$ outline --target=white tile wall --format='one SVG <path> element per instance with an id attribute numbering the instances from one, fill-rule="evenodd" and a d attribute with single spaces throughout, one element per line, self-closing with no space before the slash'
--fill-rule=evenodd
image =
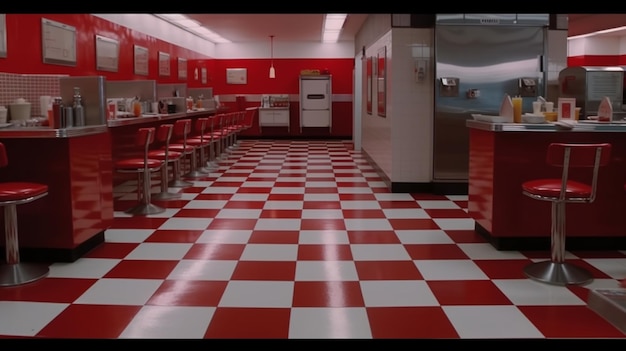
<path id="1" fill-rule="evenodd" d="M 64 75 L 51 75 L 0 73 L 0 105 L 9 108 L 9 104 L 14 102 L 17 98 L 22 98 L 31 103 L 31 117 L 43 116 L 40 106 L 40 96 L 60 96 L 60 78 Z"/>

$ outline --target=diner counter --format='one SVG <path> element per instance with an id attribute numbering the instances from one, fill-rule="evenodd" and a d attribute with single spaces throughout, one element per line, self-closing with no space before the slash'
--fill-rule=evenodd
<path id="1" fill-rule="evenodd" d="M 46 126 L 28 127 L 15 127 L 11 126 L 0 129 L 0 139 L 7 138 L 69 138 L 78 137 L 102 133 L 107 133 L 107 125 L 98 125 L 96 126 L 92 126 L 76 127 L 55 129 Z"/>
<path id="2" fill-rule="evenodd" d="M 108 127 L 115 127 L 139 124 L 141 124 L 165 121 L 176 120 L 182 118 L 203 116 L 203 115 L 216 113 L 216 109 L 199 109 L 185 112 L 181 112 L 168 114 L 146 114 L 139 117 L 135 117 L 119 118 L 108 120 L 107 123 Z"/>
<path id="3" fill-rule="evenodd" d="M 562 131 L 587 132 L 626 132 L 626 121 L 605 122 L 585 121 L 581 121 L 573 124 L 571 129 L 563 127 L 553 122 L 539 123 L 534 124 L 526 123 L 494 123 L 472 120 L 467 120 L 466 123 L 467 127 L 481 130 L 499 132 L 558 132 Z"/>
<path id="4" fill-rule="evenodd" d="M 612 155 L 610 164 L 600 169 L 596 201 L 589 204 L 567 204 L 566 249 L 593 250 L 626 249 L 626 219 L 623 209 L 626 204 L 626 192 L 623 187 L 626 182 L 626 123 L 576 123 L 571 130 L 551 124 L 492 123 L 469 120 L 465 123 L 469 130 L 468 214 L 475 220 L 475 229 L 499 250 L 550 250 L 551 202 L 532 199 L 522 194 L 521 184 L 529 180 L 548 177 L 561 178 L 561 169 L 546 164 L 546 153 L 549 144 L 554 142 L 573 143 L 602 143 L 607 142 L 612 144 Z M 583 170 L 572 170 L 569 175 L 585 174 Z"/>

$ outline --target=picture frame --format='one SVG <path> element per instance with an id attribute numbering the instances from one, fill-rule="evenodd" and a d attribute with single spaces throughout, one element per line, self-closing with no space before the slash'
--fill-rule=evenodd
<path id="1" fill-rule="evenodd" d="M 179 80 L 186 80 L 187 78 L 187 59 L 178 57 L 178 76 Z"/>
<path id="2" fill-rule="evenodd" d="M 6 23 L 6 14 L 0 14 L 0 58 L 6 58 L 7 56 L 7 44 Z"/>
<path id="3" fill-rule="evenodd" d="M 101 71 L 118 72 L 119 58 L 119 41 L 115 39 L 109 38 L 99 35 L 95 35 L 96 57 L 96 69 Z"/>
<path id="4" fill-rule="evenodd" d="M 137 45 L 134 45 L 134 73 L 137 75 L 143 75 L 147 76 L 149 73 L 149 49 L 145 47 Z"/>
<path id="5" fill-rule="evenodd" d="M 368 57 L 366 61 L 366 97 L 367 95 L 366 104 L 366 109 L 368 114 L 372 114 L 372 110 L 373 88 L 373 65 L 374 57 Z"/>
<path id="6" fill-rule="evenodd" d="M 378 51 L 377 62 L 377 112 L 378 116 L 385 117 L 386 115 L 386 46 L 382 46 Z"/>
<path id="7" fill-rule="evenodd" d="M 76 66 L 77 61 L 76 50 L 76 28 L 66 24 L 43 18 L 41 19 L 42 27 L 42 52 L 43 62 L 49 64 L 53 64 L 69 66 Z"/>
<path id="8" fill-rule="evenodd" d="M 159 51 L 158 57 L 159 71 L 159 76 L 170 76 L 170 57 L 169 53 L 167 53 Z"/>
<path id="9" fill-rule="evenodd" d="M 227 68 L 226 71 L 226 78 L 227 84 L 247 84 L 247 69 L 245 68 Z"/>
<path id="10" fill-rule="evenodd" d="M 565 120 L 569 120 L 571 121 L 575 120 L 576 98 L 558 98 L 558 110 L 557 121 Z"/>

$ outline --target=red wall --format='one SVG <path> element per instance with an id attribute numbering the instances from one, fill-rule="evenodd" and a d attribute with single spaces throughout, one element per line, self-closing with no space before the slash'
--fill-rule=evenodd
<path id="1" fill-rule="evenodd" d="M 185 83 L 189 88 L 204 87 L 213 87 L 214 95 L 249 94 L 299 94 L 299 75 L 301 70 L 308 69 L 328 70 L 333 76 L 332 93 L 352 96 L 353 66 L 353 59 L 274 59 L 273 63 L 276 70 L 276 79 L 269 79 L 270 59 L 215 59 L 161 40 L 88 14 L 6 14 L 7 36 L 7 58 L 0 58 L 0 72 L 24 74 L 66 74 L 72 76 L 103 76 L 109 80 L 135 80 L 148 79 L 163 83 Z M 76 27 L 77 39 L 77 62 L 75 66 L 69 66 L 43 63 L 42 54 L 41 18 L 44 18 Z M 297 125 L 299 119 L 297 105 L 292 103 L 292 133 L 285 133 L 280 129 L 264 129 L 264 135 L 289 136 L 335 136 L 352 137 L 352 100 L 333 103 L 333 133 L 326 130 L 307 130 L 300 134 Z M 96 69 L 95 44 L 96 35 L 118 40 L 120 47 L 118 72 L 100 71 Z M 149 48 L 149 75 L 134 75 L 134 44 Z M 226 84 L 226 68 L 247 68 L 247 84 L 243 85 Z M 158 76 L 158 51 L 170 53 L 170 77 Z M 186 80 L 178 80 L 177 61 L 179 57 L 187 59 L 188 72 Z M 203 85 L 200 79 L 196 80 L 193 73 L 197 68 L 200 73 L 202 67 L 207 69 L 207 83 Z M 255 129 L 251 129 L 247 134 L 255 136 Z"/>
<path id="2" fill-rule="evenodd" d="M 619 66 L 626 65 L 626 55 L 581 55 L 579 56 L 572 56 L 567 58 L 567 63 L 568 67 L 583 66 Z"/>

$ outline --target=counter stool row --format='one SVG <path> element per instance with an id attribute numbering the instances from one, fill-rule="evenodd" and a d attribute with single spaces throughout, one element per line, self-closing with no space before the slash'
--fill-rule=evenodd
<path id="1" fill-rule="evenodd" d="M 124 212 L 134 215 L 147 215 L 165 212 L 164 208 L 152 203 L 152 199 L 159 200 L 172 200 L 181 198 L 181 194 L 169 192 L 169 187 L 189 187 L 194 184 L 184 179 L 206 177 L 211 172 L 217 170 L 219 166 L 218 161 L 229 158 L 229 152 L 237 148 L 237 134 L 251 127 L 256 108 L 236 112 L 219 114 L 211 117 L 200 117 L 193 121 L 187 118 L 178 120 L 172 124 L 163 124 L 158 127 L 139 128 L 136 136 L 135 145 L 143 149 L 143 157 L 134 157 L 120 160 L 115 163 L 116 172 L 125 173 L 137 173 L 137 204 Z M 152 195 L 152 176 L 159 171 L 160 185 L 160 192 Z M 151 147 L 155 141 L 159 143 L 160 147 L 155 149 Z M 170 181 L 170 168 L 172 176 Z"/>

